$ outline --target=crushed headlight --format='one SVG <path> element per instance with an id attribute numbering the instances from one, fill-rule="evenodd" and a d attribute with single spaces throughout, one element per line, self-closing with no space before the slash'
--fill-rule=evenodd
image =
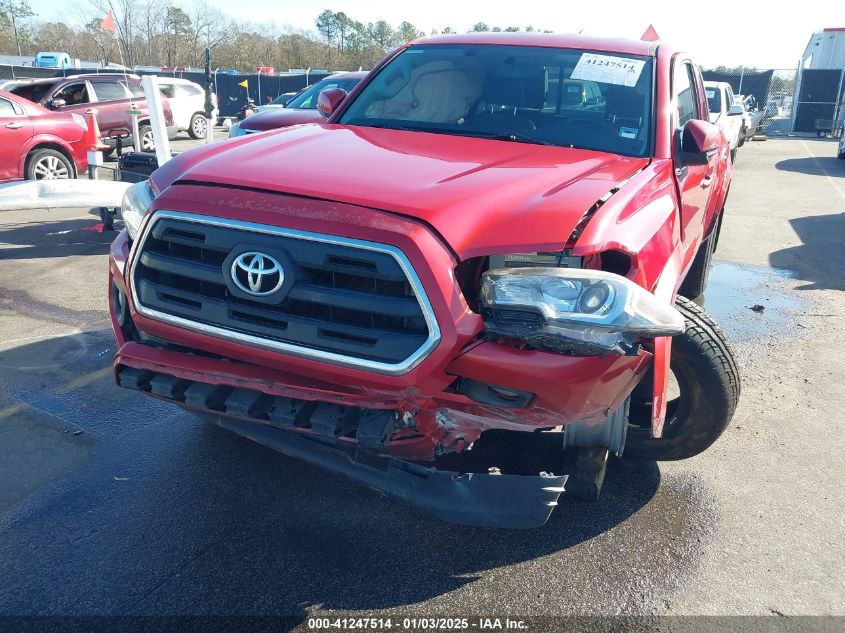
<path id="1" fill-rule="evenodd" d="M 129 187 L 124 195 L 120 209 L 120 214 L 131 239 L 135 239 L 144 216 L 155 198 L 155 195 L 148 181 L 145 181 L 134 184 Z"/>
<path id="2" fill-rule="evenodd" d="M 684 319 L 674 307 L 659 300 L 651 293 L 624 277 L 608 272 L 586 269 L 550 268 L 490 269 L 482 275 L 481 299 L 486 328 L 490 332 L 524 340 L 533 346 L 554 351 L 578 353 L 635 353 L 634 339 L 677 335 L 685 330 Z"/>

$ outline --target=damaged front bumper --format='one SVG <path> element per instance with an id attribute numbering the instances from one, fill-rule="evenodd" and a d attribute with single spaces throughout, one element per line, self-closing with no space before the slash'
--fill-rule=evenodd
<path id="1" fill-rule="evenodd" d="M 444 521 L 487 528 L 532 528 L 544 525 L 563 491 L 567 476 L 542 473 L 536 476 L 448 471 L 413 463 L 378 452 L 385 449 L 394 430 L 393 413 L 388 411 L 370 411 L 337 405 L 319 404 L 247 390 L 187 380 L 164 373 L 117 366 L 117 380 L 122 387 L 141 391 L 195 411 L 219 426 L 288 455 L 346 476 L 425 510 Z M 357 431 L 357 442 L 340 437 L 341 433 L 348 430 L 346 424 Z"/>
<path id="2" fill-rule="evenodd" d="M 530 476 L 499 474 L 464 473 L 437 470 L 395 458 L 377 456 L 350 446 L 324 444 L 319 437 L 293 433 L 271 427 L 218 415 L 207 417 L 219 426 L 288 455 L 346 476 L 429 512 L 443 521 L 487 528 L 535 528 L 545 524 L 563 492 L 567 476 L 544 475 Z"/>

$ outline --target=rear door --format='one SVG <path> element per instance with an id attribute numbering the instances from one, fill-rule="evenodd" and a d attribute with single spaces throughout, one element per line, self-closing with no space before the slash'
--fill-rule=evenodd
<path id="1" fill-rule="evenodd" d="M 0 180 L 20 179 L 23 175 L 20 170 L 23 145 L 32 137 L 32 126 L 28 117 L 21 108 L 6 98 L 0 97 Z"/>
<path id="2" fill-rule="evenodd" d="M 95 79 L 90 82 L 96 99 L 96 106 L 98 113 L 98 121 L 102 137 L 108 137 L 113 133 L 121 132 L 127 135 L 131 133 L 130 117 L 129 113 L 130 95 L 123 83 L 116 79 Z"/>
<path id="3" fill-rule="evenodd" d="M 706 111 L 700 98 L 702 88 L 698 83 L 697 73 L 689 60 L 676 58 L 673 67 L 673 95 L 675 127 L 674 141 L 675 163 L 675 173 L 681 200 L 681 218 L 682 240 L 686 249 L 695 248 L 704 230 L 704 222 L 710 199 L 715 173 L 715 162 L 718 158 L 716 152 L 708 157 L 708 163 L 704 165 L 684 165 L 680 159 L 681 143 L 683 128 L 687 121 L 694 119 L 707 120 Z"/>

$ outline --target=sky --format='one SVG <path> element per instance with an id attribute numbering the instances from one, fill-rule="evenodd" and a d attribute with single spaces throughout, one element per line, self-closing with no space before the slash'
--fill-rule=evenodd
<path id="1" fill-rule="evenodd" d="M 566 33 L 582 32 L 588 35 L 638 38 L 651 23 L 662 39 L 690 53 L 706 68 L 743 65 L 761 68 L 795 68 L 812 33 L 825 27 L 845 27 L 845 4 L 840 0 L 806 0 L 784 4 L 782 10 L 770 2 L 727 2 L 716 0 L 701 3 L 637 0 L 559 0 L 553 1 L 477 3 L 451 0 L 424 0 L 420 2 L 398 2 L 394 0 L 254 0 L 238 3 L 228 0 L 205 0 L 234 18 L 255 23 L 274 23 L 280 27 L 289 25 L 297 29 L 315 30 L 315 17 L 325 9 L 344 12 L 351 18 L 365 23 L 385 19 L 394 26 L 407 19 L 425 33 L 450 27 L 456 31 L 465 31 L 481 20 L 491 26 L 526 26 Z M 64 0 L 29 0 L 40 20 L 68 21 L 68 2 Z M 194 0 L 173 0 L 177 6 L 188 6 Z M 87 0 L 73 0 L 84 5 Z"/>

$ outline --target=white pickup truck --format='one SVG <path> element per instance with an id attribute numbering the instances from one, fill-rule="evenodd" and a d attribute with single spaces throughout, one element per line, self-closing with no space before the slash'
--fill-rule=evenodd
<path id="1" fill-rule="evenodd" d="M 742 105 L 744 111 L 742 116 L 743 120 L 740 132 L 739 147 L 752 138 L 758 130 L 765 115 L 764 111 L 758 108 L 754 96 L 736 95 L 735 99 L 736 103 Z"/>
<path id="2" fill-rule="evenodd" d="M 730 84 L 723 82 L 716 82 L 704 81 L 710 115 L 708 119 L 722 130 L 730 145 L 731 161 L 735 160 L 736 152 L 740 142 L 744 110 L 743 106 L 735 103 L 735 97 Z"/>

